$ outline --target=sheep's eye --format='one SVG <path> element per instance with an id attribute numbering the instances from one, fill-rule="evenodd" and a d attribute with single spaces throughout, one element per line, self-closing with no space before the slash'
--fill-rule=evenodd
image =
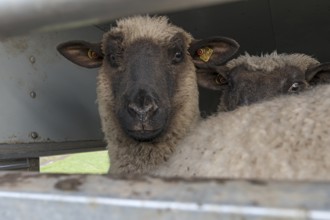
<path id="1" fill-rule="evenodd" d="M 296 83 L 293 83 L 289 89 L 289 92 L 298 92 L 300 89 L 300 84 L 298 82 L 294 82 Z"/>
<path id="2" fill-rule="evenodd" d="M 181 62 L 183 59 L 183 53 L 181 51 L 177 51 L 174 55 L 173 60 L 172 60 L 174 64 Z"/>

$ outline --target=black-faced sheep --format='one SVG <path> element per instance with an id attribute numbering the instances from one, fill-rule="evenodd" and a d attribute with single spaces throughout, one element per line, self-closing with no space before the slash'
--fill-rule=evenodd
<path id="1" fill-rule="evenodd" d="M 203 67 L 197 70 L 197 74 L 199 85 L 208 88 L 215 90 L 221 90 L 221 96 L 218 111 L 230 111 L 235 109 L 240 106 L 247 105 L 257 102 L 263 101 L 279 95 L 288 94 L 296 94 L 305 90 L 311 87 L 308 85 L 314 85 L 324 83 L 330 83 L 330 63 L 321 64 L 316 59 L 304 54 L 278 54 L 275 52 L 262 56 L 251 56 L 248 54 L 244 55 L 230 61 L 224 65 L 211 66 L 206 63 L 197 63 L 197 67 Z"/>
<path id="2" fill-rule="evenodd" d="M 137 16 L 117 21 L 117 25 L 104 35 L 101 43 L 96 44 L 80 41 L 67 42 L 58 46 L 59 52 L 74 63 L 89 68 L 101 67 L 98 77 L 97 90 L 99 109 L 103 130 L 108 147 L 111 163 L 110 173 L 139 174 L 148 173 L 156 167 L 167 161 L 176 148 L 177 144 L 195 125 L 199 118 L 197 81 L 193 59 L 200 59 L 199 55 L 188 53 L 188 47 L 206 49 L 210 52 L 202 57 L 206 62 L 215 65 L 220 65 L 226 62 L 237 52 L 238 44 L 233 40 L 222 37 L 211 38 L 192 42 L 192 36 L 182 29 L 169 23 L 166 17 Z"/>
<path id="3" fill-rule="evenodd" d="M 230 112 L 222 112 L 205 120 L 201 121 L 198 125 L 179 145 L 177 150 L 166 163 L 154 170 L 152 174 L 161 176 L 206 177 L 237 178 L 276 179 L 307 180 L 330 180 L 330 85 L 321 85 L 297 95 L 278 97 L 272 100 L 242 107 Z"/>

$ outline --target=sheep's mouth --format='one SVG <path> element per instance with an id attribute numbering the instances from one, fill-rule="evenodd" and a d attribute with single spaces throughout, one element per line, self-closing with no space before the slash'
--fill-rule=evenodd
<path id="1" fill-rule="evenodd" d="M 127 135 L 133 139 L 139 142 L 148 142 L 152 141 L 161 135 L 161 134 L 163 130 L 161 127 L 160 129 L 146 130 L 126 130 Z"/>
<path id="2" fill-rule="evenodd" d="M 119 123 L 123 132 L 130 138 L 138 142 L 150 142 L 161 137 L 164 134 L 168 127 L 168 119 L 169 114 L 164 110 L 158 110 L 156 114 L 146 120 L 140 120 L 140 118 L 133 117 L 126 111 L 119 111 L 118 117 L 119 119 Z"/>

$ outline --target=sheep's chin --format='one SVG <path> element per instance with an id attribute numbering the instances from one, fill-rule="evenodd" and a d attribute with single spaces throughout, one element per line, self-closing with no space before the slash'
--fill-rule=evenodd
<path id="1" fill-rule="evenodd" d="M 134 140 L 138 142 L 150 142 L 161 136 L 162 132 L 163 134 L 163 129 L 158 129 L 154 130 L 149 130 L 147 131 L 143 130 L 137 131 L 131 130 L 127 130 L 125 131 L 128 136 Z"/>

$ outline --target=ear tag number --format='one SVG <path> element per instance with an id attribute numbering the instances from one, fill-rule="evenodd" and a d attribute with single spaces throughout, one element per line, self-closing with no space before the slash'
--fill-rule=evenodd
<path id="1" fill-rule="evenodd" d="M 208 47 L 203 47 L 205 48 L 201 48 L 197 50 L 197 54 L 201 60 L 205 61 L 203 62 L 208 62 L 211 56 L 212 56 L 213 51 L 214 50 Z"/>
<path id="2" fill-rule="evenodd" d="M 98 58 L 98 56 L 96 52 L 91 49 L 88 50 L 88 55 L 89 59 L 93 60 Z"/>

